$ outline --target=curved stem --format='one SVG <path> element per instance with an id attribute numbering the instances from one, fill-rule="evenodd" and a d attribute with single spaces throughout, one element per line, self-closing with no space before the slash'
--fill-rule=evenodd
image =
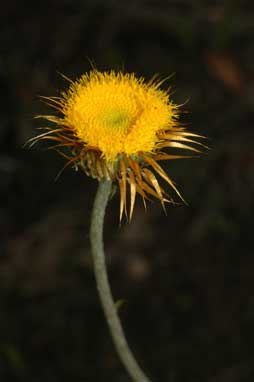
<path id="1" fill-rule="evenodd" d="M 130 376 L 132 377 L 135 382 L 149 382 L 149 380 L 140 368 L 128 346 L 117 312 L 116 306 L 115 306 L 109 284 L 107 273 L 104 253 L 103 236 L 103 226 L 105 211 L 109 198 L 112 186 L 112 182 L 107 180 L 100 180 L 93 207 L 91 219 L 90 236 L 91 246 L 94 265 L 95 276 L 98 290 L 105 316 L 117 351 Z"/>

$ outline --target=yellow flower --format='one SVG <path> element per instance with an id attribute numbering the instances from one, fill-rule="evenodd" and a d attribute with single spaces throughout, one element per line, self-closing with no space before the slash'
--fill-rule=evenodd
<path id="1" fill-rule="evenodd" d="M 179 127 L 178 117 L 180 108 L 171 101 L 169 92 L 158 89 L 162 82 L 153 80 L 145 84 L 144 78 L 137 79 L 134 74 L 117 73 L 113 71 L 109 72 L 101 72 L 94 70 L 75 81 L 70 81 L 70 88 L 61 94 L 61 97 L 44 97 L 50 105 L 58 111 L 59 115 L 51 115 L 37 116 L 53 123 L 57 126 L 45 128 L 46 132 L 32 139 L 33 143 L 43 139 L 57 142 L 53 147 L 57 149 L 68 161 L 65 167 L 71 165 L 81 168 L 88 175 L 99 180 L 105 178 L 118 182 L 120 191 L 120 221 L 127 205 L 127 189 L 129 184 L 130 198 L 129 219 L 132 217 L 136 194 L 139 193 L 142 197 L 144 202 L 152 196 L 160 200 L 164 209 L 164 202 L 174 202 L 160 185 L 157 176 L 161 177 L 171 186 L 181 199 L 182 198 L 174 183 L 158 163 L 157 161 L 184 158 L 180 155 L 170 154 L 164 151 L 165 148 L 177 148 L 200 152 L 197 148 L 191 147 L 189 143 L 200 144 L 192 139 L 201 136 L 185 131 L 184 127 Z"/>

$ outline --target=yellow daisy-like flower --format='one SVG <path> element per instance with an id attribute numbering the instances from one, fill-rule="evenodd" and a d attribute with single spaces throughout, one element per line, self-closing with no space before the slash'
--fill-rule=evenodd
<path id="1" fill-rule="evenodd" d="M 60 115 L 50 115 L 38 116 L 56 124 L 56 127 L 47 127 L 45 132 L 32 139 L 33 143 L 43 139 L 57 142 L 53 147 L 68 159 L 67 165 L 73 165 L 84 170 L 86 174 L 99 180 L 105 178 L 118 182 L 120 191 L 120 221 L 122 218 L 123 212 L 127 210 L 127 189 L 129 184 L 130 198 L 129 219 L 132 217 L 136 194 L 139 193 L 142 197 L 144 202 L 152 196 L 160 200 L 164 208 L 164 202 L 174 202 L 159 184 L 158 175 L 170 185 L 178 195 L 182 198 L 174 183 L 158 163 L 158 161 L 182 158 L 183 156 L 168 153 L 163 150 L 167 148 L 176 148 L 200 152 L 197 148 L 191 147 L 188 143 L 201 144 L 192 139 L 200 136 L 186 131 L 178 122 L 179 108 L 170 99 L 169 92 L 158 89 L 162 82 L 153 80 L 145 84 L 143 78 L 138 79 L 132 74 L 117 73 L 113 71 L 109 72 L 101 72 L 94 70 L 75 81 L 71 81 L 69 89 L 61 94 L 61 97 L 44 97 L 50 105 L 58 111 Z"/>

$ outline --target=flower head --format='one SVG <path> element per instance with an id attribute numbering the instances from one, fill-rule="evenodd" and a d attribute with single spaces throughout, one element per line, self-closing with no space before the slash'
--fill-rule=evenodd
<path id="1" fill-rule="evenodd" d="M 181 199 L 182 198 L 174 183 L 158 163 L 159 161 L 182 158 L 185 156 L 164 152 L 166 148 L 176 148 L 198 152 L 200 150 L 188 144 L 201 144 L 192 139 L 199 138 L 199 135 L 188 132 L 178 123 L 179 107 L 171 101 L 169 92 L 158 89 L 162 82 L 153 80 L 147 83 L 142 78 L 138 79 L 132 74 L 117 73 L 113 71 L 109 72 L 101 72 L 94 70 L 75 81 L 70 81 L 70 88 L 59 97 L 44 97 L 49 105 L 58 111 L 58 115 L 49 115 L 37 116 L 54 123 L 54 127 L 47 127 L 45 132 L 32 139 L 33 143 L 39 140 L 50 140 L 56 143 L 53 147 L 67 159 L 67 166 L 72 165 L 81 169 L 88 175 L 98 179 L 106 178 L 118 182 L 120 191 L 120 221 L 124 211 L 127 215 L 127 188 L 130 188 L 130 201 L 129 216 L 131 220 L 137 192 L 141 195 L 144 202 L 152 196 L 160 200 L 164 208 L 164 202 L 174 202 L 159 184 L 158 175 L 171 186 Z"/>

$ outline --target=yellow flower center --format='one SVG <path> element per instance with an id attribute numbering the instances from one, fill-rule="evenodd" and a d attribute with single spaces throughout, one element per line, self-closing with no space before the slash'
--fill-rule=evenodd
<path id="1" fill-rule="evenodd" d="M 109 110 L 111 109 L 104 111 L 101 116 L 102 123 L 108 128 L 111 129 L 116 129 L 124 131 L 129 127 L 131 119 L 129 115 L 124 111 L 115 109 Z"/>
<path id="2" fill-rule="evenodd" d="M 104 158 L 109 161 L 115 161 L 119 155 L 124 154 L 131 155 L 135 155 L 139 152 L 151 152 L 158 141 L 157 132 L 175 124 L 174 117 L 177 117 L 176 107 L 169 101 L 167 93 L 157 89 L 155 84 L 145 84 L 142 79 L 138 79 L 132 74 L 116 74 L 115 72 L 103 73 L 94 71 L 89 74 L 82 76 L 79 81 L 73 82 L 68 92 L 64 94 L 63 106 L 62 110 L 64 115 L 64 123 L 71 127 L 76 136 L 87 145 L 100 150 Z"/>

